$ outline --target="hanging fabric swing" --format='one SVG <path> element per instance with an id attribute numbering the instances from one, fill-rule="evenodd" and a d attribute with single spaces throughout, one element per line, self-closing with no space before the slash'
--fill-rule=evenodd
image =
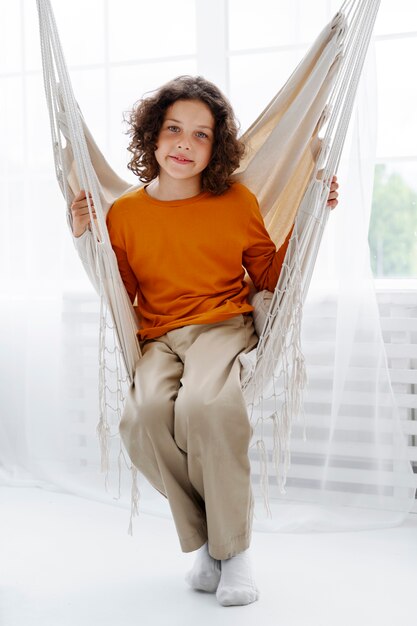
<path id="1" fill-rule="evenodd" d="M 326 205 L 331 178 L 337 170 L 359 79 L 379 5 L 379 0 L 346 0 L 331 22 L 325 27 L 286 83 L 242 137 L 247 146 L 246 155 L 233 179 L 243 183 L 257 196 L 266 226 L 277 247 L 283 243 L 289 230 L 294 226 L 280 278 L 274 293 L 264 292 L 253 295 L 255 327 L 259 336 L 258 347 L 250 353 L 241 356 L 242 372 L 241 380 L 252 423 L 260 420 L 272 426 L 274 447 L 272 451 L 276 474 L 281 492 L 285 494 L 285 483 L 290 461 L 289 448 L 292 420 L 300 413 L 302 389 L 305 383 L 305 367 L 300 341 L 302 307 L 310 281 L 329 210 Z M 120 419 L 123 406 L 122 382 L 133 381 L 135 365 L 141 357 L 137 336 L 138 320 L 122 281 L 106 227 L 106 215 L 113 202 L 132 187 L 114 172 L 103 157 L 88 129 L 74 97 L 49 0 L 37 0 L 45 87 L 49 111 L 57 178 L 66 201 L 68 225 L 72 234 L 71 202 L 78 191 L 84 189 L 92 194 L 98 220 L 92 219 L 92 207 L 89 201 L 91 225 L 82 235 L 73 241 L 88 275 L 100 296 L 100 418 L 98 429 L 102 452 L 102 471 L 109 471 L 109 440 L 112 435 L 108 415 L 109 378 L 112 374 L 108 364 L 109 354 L 113 357 L 115 372 L 117 407 L 112 407 Z M 256 442 L 263 467 L 262 484 L 267 507 L 268 503 L 267 452 L 262 438 Z M 132 515 L 137 513 L 138 494 L 136 469 L 132 466 Z M 267 398 L 274 398 L 274 410 L 264 407 Z"/>

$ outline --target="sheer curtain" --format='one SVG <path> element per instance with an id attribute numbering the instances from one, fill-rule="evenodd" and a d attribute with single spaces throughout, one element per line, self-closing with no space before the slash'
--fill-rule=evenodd
<path id="1" fill-rule="evenodd" d="M 16 10 L 16 26 L 22 34 L 22 55 L 3 60 L 1 134 L 4 142 L 1 157 L 2 202 L 0 315 L 1 357 L 0 482 L 4 485 L 22 487 L 31 485 L 70 492 L 126 507 L 130 506 L 130 477 L 116 438 L 112 447 L 113 468 L 106 489 L 100 469 L 99 444 L 95 432 L 98 415 L 98 299 L 82 270 L 66 226 L 64 205 L 54 174 L 47 116 L 36 40 L 37 26 L 34 3 L 25 3 L 24 11 Z M 263 507 L 257 455 L 251 452 L 254 485 L 257 501 L 254 529 L 275 531 L 338 530 L 399 524 L 412 506 L 411 466 L 406 460 L 405 443 L 390 386 L 370 268 L 367 239 L 375 145 L 375 74 L 371 55 L 363 75 L 340 174 L 341 202 L 329 221 L 305 309 L 303 336 L 309 379 L 305 395 L 306 442 L 303 437 L 303 417 L 294 428 L 286 495 L 278 493 L 271 468 L 272 519 L 268 518 Z M 74 85 L 87 122 L 113 166 L 126 179 L 123 129 L 113 121 L 144 92 L 181 73 L 198 73 L 195 43 L 191 37 L 185 50 L 157 62 L 132 64 L 114 44 L 103 48 L 98 59 L 91 58 L 83 73 L 73 58 Z M 140 510 L 170 516 L 167 502 L 141 478 L 139 484 L 141 495 Z M 119 28 L 117 5 L 110 1 L 110 18 L 101 12 L 104 3 L 97 1 L 93 6 L 98 29 Z M 58 26 L 64 30 L 67 17 L 65 6 L 59 7 Z M 183 2 L 183 13 L 190 16 L 194 2 Z M 299 11 L 302 3 L 285 4 L 285 11 Z M 75 47 L 68 31 L 65 52 Z M 238 114 L 242 103 L 233 99 L 234 87 L 230 93 Z M 121 462 L 121 483 L 119 487 L 116 463 Z"/>
<path id="2" fill-rule="evenodd" d="M 302 339 L 307 365 L 308 382 L 304 396 L 305 415 L 294 428 L 291 448 L 292 462 L 285 496 L 276 492 L 272 521 L 261 515 L 257 527 L 282 531 L 337 530 L 376 528 L 400 523 L 413 506 L 414 496 L 411 465 L 407 460 L 406 443 L 390 382 L 370 264 L 367 238 L 371 207 L 376 141 L 376 118 L 377 88 L 375 81 L 374 51 L 371 45 L 358 91 L 356 103 L 339 171 L 340 204 L 330 217 L 322 243 L 304 311 Z"/>

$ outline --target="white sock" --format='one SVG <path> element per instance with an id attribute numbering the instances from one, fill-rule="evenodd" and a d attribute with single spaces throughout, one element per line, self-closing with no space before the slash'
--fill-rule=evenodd
<path id="1" fill-rule="evenodd" d="M 249 549 L 244 551 L 226 560 L 221 560 L 221 577 L 216 594 L 217 599 L 221 605 L 225 606 L 250 604 L 258 599 L 259 595 L 259 591 L 255 584 L 252 573 Z"/>
<path id="2" fill-rule="evenodd" d="M 186 574 L 185 579 L 190 586 L 194 589 L 214 593 L 218 587 L 221 571 L 220 561 L 211 557 L 208 551 L 208 544 L 207 542 L 198 549 L 196 559 L 193 568 Z"/>

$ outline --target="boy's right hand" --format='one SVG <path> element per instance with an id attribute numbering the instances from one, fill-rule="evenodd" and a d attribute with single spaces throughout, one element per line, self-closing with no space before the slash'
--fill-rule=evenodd
<path id="1" fill-rule="evenodd" d="M 84 189 L 82 190 L 75 196 L 71 206 L 71 210 L 73 221 L 73 233 L 74 237 L 80 237 L 85 231 L 90 222 L 90 217 L 88 209 L 87 197 Z M 93 216 L 95 220 L 97 219 L 91 194 L 89 194 L 90 202 L 92 206 Z"/>

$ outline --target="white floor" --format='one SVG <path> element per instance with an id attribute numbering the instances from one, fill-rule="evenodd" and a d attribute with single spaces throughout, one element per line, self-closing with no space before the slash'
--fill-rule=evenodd
<path id="1" fill-rule="evenodd" d="M 337 533 L 253 533 L 252 556 L 257 583 L 261 593 L 260 601 L 245 607 L 220 607 L 214 594 L 192 591 L 182 579 L 194 560 L 194 554 L 181 554 L 173 522 L 141 513 L 135 521 L 133 538 L 126 533 L 128 517 L 126 510 L 68 495 L 36 489 L 1 487 L 0 492 L 0 625 L 5 626 L 201 626 L 245 625 L 258 626 L 411 626 L 417 624 L 416 586 L 417 580 L 417 516 L 411 516 L 403 526 L 383 530 Z"/>

